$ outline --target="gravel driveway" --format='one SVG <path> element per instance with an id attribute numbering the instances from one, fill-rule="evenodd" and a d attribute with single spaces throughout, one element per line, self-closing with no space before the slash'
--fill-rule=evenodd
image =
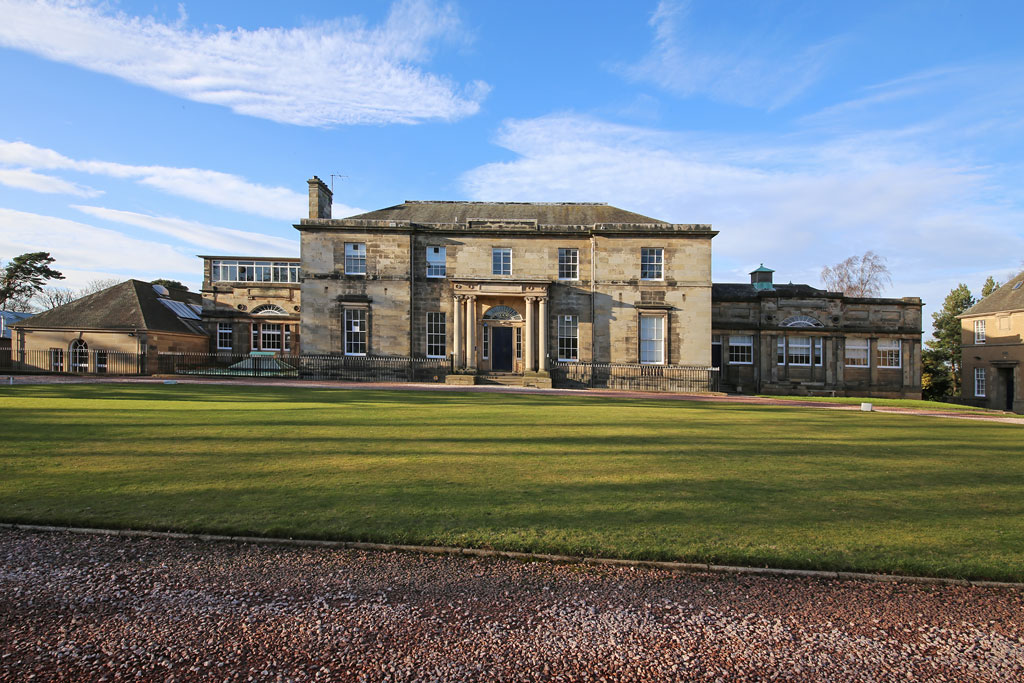
<path id="1" fill-rule="evenodd" d="M 531 563 L 494 559 L 0 530 L 0 680 L 171 680 L 474 681 L 478 680 L 957 681 L 1024 681 L 1024 593 L 1010 589 L 828 581 L 814 579 L 671 573 L 657 570 Z"/>

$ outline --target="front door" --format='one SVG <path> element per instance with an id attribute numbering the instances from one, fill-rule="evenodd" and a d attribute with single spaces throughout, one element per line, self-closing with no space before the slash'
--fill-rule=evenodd
<path id="1" fill-rule="evenodd" d="M 493 340 L 492 361 L 492 370 L 497 371 L 511 371 L 513 367 L 512 350 L 512 339 L 513 327 L 496 326 L 491 328 L 491 332 Z"/>
<path id="2" fill-rule="evenodd" d="M 1014 402 L 1015 390 L 1013 368 L 1000 368 L 999 372 L 1003 379 L 1005 395 L 1005 410 L 1013 412 L 1014 407 Z"/>

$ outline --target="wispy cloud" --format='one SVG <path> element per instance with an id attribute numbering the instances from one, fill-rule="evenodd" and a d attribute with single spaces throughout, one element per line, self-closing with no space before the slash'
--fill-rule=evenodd
<path id="1" fill-rule="evenodd" d="M 37 173 L 30 169 L 24 168 L 0 168 L 0 184 L 19 189 L 26 189 L 41 193 L 54 194 L 67 194 L 82 197 L 95 197 L 103 194 L 101 191 L 79 185 L 54 176 Z"/>
<path id="2" fill-rule="evenodd" d="M 460 85 L 416 66 L 428 60 L 434 42 L 457 39 L 463 32 L 452 5 L 438 5 L 430 0 L 398 0 L 383 25 L 370 27 L 358 17 L 298 28 L 219 29 L 212 31 L 186 28 L 184 18 L 173 24 L 111 11 L 106 3 L 77 0 L 0 0 L 0 45 L 31 52 L 48 59 L 107 74 L 191 100 L 230 108 L 233 112 L 284 123 L 308 126 L 359 124 L 413 123 L 425 120 L 455 120 L 476 113 L 489 87 L 481 81 Z"/>
<path id="3" fill-rule="evenodd" d="M 891 294 L 928 297 L 933 304 L 940 293 L 916 290 L 916 284 L 931 281 L 943 268 L 956 272 L 1005 267 L 992 252 L 995 244 L 1011 265 L 1024 250 L 1024 212 L 1017 202 L 991 203 L 989 169 L 958 166 L 885 138 L 864 136 L 802 141 L 794 137 L 755 141 L 742 137 L 681 134 L 615 124 L 571 113 L 506 123 L 496 142 L 520 157 L 510 162 L 483 165 L 464 174 L 462 184 L 469 197 L 482 200 L 549 201 L 565 200 L 604 201 L 674 222 L 712 223 L 721 232 L 714 242 L 716 280 L 740 280 L 761 261 L 777 270 L 780 279 L 818 284 L 821 267 L 870 248 L 888 257 L 896 279 Z"/>
<path id="4" fill-rule="evenodd" d="M 64 170 L 131 180 L 156 188 L 166 193 L 213 205 L 271 218 L 294 221 L 308 213 L 308 197 L 288 188 L 267 186 L 249 182 L 239 176 L 206 169 L 130 165 L 112 162 L 75 160 L 50 149 L 42 148 L 26 143 L 0 140 L 0 166 L 17 166 L 17 169 L 0 169 L 0 183 L 40 192 L 63 193 L 86 197 L 97 196 L 98 192 L 52 176 L 37 174 L 32 170 Z M 361 209 L 338 203 L 334 205 L 334 215 L 339 217 L 361 213 Z"/>
<path id="5" fill-rule="evenodd" d="M 612 66 L 613 71 L 633 81 L 651 83 L 671 93 L 684 97 L 700 94 L 717 101 L 770 110 L 784 106 L 818 80 L 835 49 L 842 39 L 838 37 L 794 49 L 781 22 L 749 28 L 745 34 L 742 26 L 730 24 L 728 32 L 702 26 L 699 32 L 691 26 L 689 3 L 676 0 L 661 0 L 650 21 L 655 33 L 651 51 L 637 63 Z"/>
<path id="6" fill-rule="evenodd" d="M 285 239 L 273 236 L 227 228 L 219 227 L 176 218 L 150 215 L 95 206 L 74 205 L 73 208 L 94 217 L 140 228 L 172 237 L 185 243 L 206 249 L 228 253 L 262 256 L 293 256 L 298 254 L 298 241 Z"/>
<path id="7" fill-rule="evenodd" d="M 49 251 L 56 260 L 55 267 L 65 273 L 68 279 L 60 281 L 60 286 L 79 288 L 95 277 L 119 276 L 146 279 L 169 277 L 194 281 L 199 262 L 194 256 L 163 243 L 138 239 L 117 231 L 98 227 L 84 223 L 33 213 L 0 208 L 0 254 L 17 254 L 32 251 Z M 78 274 L 78 279 L 72 277 L 72 273 Z"/>

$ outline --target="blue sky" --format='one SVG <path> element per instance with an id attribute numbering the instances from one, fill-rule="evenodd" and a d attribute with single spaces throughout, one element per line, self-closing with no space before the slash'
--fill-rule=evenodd
<path id="1" fill-rule="evenodd" d="M 776 270 L 776 280 L 819 284 L 820 268 L 871 249 L 886 257 L 895 277 L 890 296 L 922 296 L 932 312 L 959 281 L 977 291 L 987 274 L 1003 279 L 1024 267 L 1024 40 L 1024 3 L 1014 2 L 565 2 L 303 2 L 191 3 L 0 0 L 0 260 L 34 249 L 51 251 L 71 288 L 106 277 L 175 278 L 197 289 L 202 276 L 197 254 L 299 255 L 295 222 L 306 214 L 306 178 L 335 174 L 335 217 L 416 199 L 540 201 L 601 201 L 673 222 L 714 224 L 714 280 L 741 281 L 761 262 Z"/>

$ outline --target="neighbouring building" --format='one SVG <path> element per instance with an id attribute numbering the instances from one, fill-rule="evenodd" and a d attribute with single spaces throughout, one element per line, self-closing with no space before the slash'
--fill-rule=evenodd
<path id="1" fill-rule="evenodd" d="M 1024 360 L 1024 271 L 991 293 L 961 315 L 961 366 L 962 398 L 969 404 L 996 409 L 1024 413 L 1024 392 L 1021 367 Z"/>
<path id="2" fill-rule="evenodd" d="M 256 352 L 291 355 L 300 353 L 300 260 L 296 258 L 275 258 L 202 255 L 204 270 L 202 290 L 202 318 L 209 336 L 209 351 L 214 352 L 241 354 Z"/>
<path id="3" fill-rule="evenodd" d="M 12 326 L 32 316 L 32 313 L 8 311 L 4 311 L 0 310 L 0 353 L 11 348 L 12 344 Z"/>
<path id="4" fill-rule="evenodd" d="M 716 233 L 709 225 L 669 223 L 600 203 L 549 203 L 414 201 L 343 219 L 331 219 L 332 191 L 316 176 L 309 181 L 309 217 L 295 226 L 301 235 L 302 299 L 301 334 L 304 353 L 454 358 L 454 366 L 486 373 L 515 373 L 537 386 L 548 384 L 549 360 L 673 365 L 710 366 L 711 241 Z"/>
<path id="5" fill-rule="evenodd" d="M 201 322 L 201 298 L 196 294 L 136 280 L 129 280 L 39 314 L 14 325 L 15 338 L 12 356 L 22 370 L 35 369 L 58 372 L 104 373 L 109 372 L 156 372 L 158 353 L 206 352 L 210 344 Z M 124 365 L 129 357 L 135 368 L 114 368 L 113 364 Z"/>
<path id="6" fill-rule="evenodd" d="M 762 266 L 751 273 L 751 283 L 714 283 L 711 306 L 713 363 L 721 368 L 722 389 L 750 393 L 921 398 L 921 365 L 922 301 L 918 298 L 855 298 L 801 284 L 774 284 L 773 271 Z"/>

